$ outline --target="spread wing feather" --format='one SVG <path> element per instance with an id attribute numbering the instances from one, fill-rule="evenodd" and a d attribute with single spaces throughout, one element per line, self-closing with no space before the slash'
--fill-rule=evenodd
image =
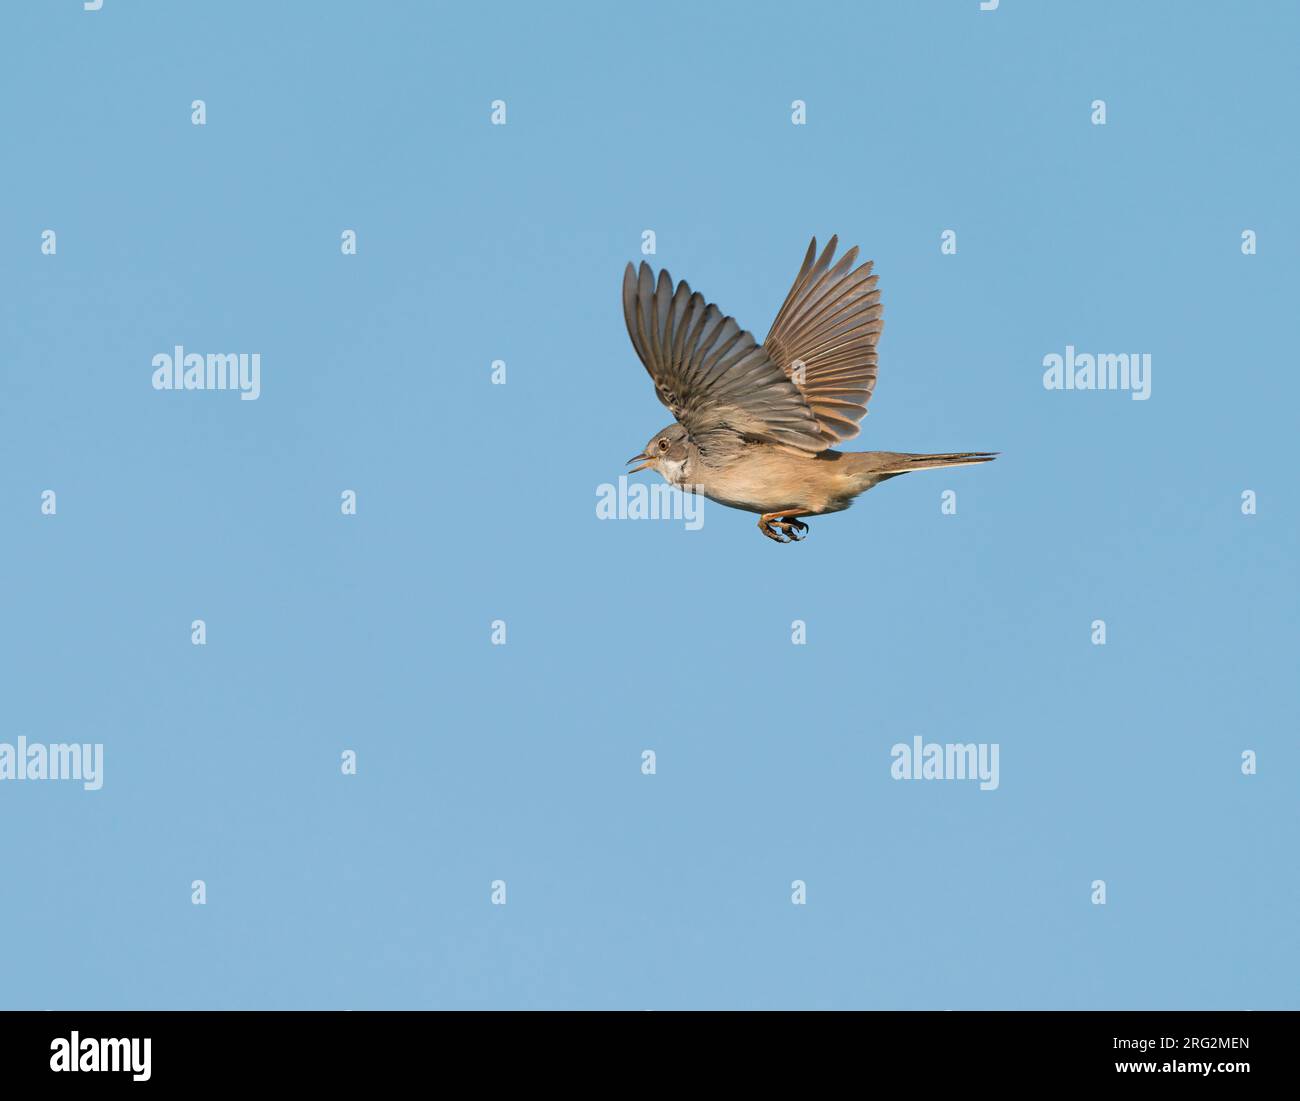
<path id="1" fill-rule="evenodd" d="M 629 263 L 624 274 L 623 303 L 628 333 L 638 355 L 654 381 L 658 397 L 697 442 L 704 445 L 711 433 L 724 433 L 790 446 L 814 454 L 827 448 L 825 433 L 801 392 L 752 335 L 681 281 L 674 286 L 670 275 L 661 269 L 657 278 L 644 260 L 637 271 Z"/>
<path id="2" fill-rule="evenodd" d="M 771 359 L 798 385 L 822 432 L 826 448 L 858 435 L 877 377 L 877 343 L 883 324 L 879 292 L 871 261 L 853 268 L 859 250 L 853 246 L 832 266 L 838 239 L 834 235 L 818 258 L 816 238 L 810 244 L 799 273 L 763 344 Z"/>

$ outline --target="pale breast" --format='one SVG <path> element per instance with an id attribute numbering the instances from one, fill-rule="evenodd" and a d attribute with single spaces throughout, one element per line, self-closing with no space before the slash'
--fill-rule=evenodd
<path id="1" fill-rule="evenodd" d="M 700 464 L 701 483 L 706 497 L 727 506 L 756 513 L 766 513 L 789 509 L 815 514 L 846 508 L 853 495 L 849 485 L 851 475 L 846 464 L 837 461 L 840 453 L 828 452 L 812 456 L 764 444 L 755 444 L 720 465 Z"/>

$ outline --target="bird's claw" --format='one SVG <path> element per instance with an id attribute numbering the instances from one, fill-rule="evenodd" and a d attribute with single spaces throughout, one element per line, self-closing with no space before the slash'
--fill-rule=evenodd
<path id="1" fill-rule="evenodd" d="M 808 530 L 808 525 L 796 519 L 788 517 L 777 516 L 760 518 L 758 526 L 761 532 L 767 537 L 779 543 L 797 542 L 805 538 Z"/>

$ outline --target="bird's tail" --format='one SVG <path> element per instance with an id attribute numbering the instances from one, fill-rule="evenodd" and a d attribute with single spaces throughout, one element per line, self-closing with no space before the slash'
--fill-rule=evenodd
<path id="1" fill-rule="evenodd" d="M 880 482 L 911 471 L 933 468 L 978 464 L 990 461 L 1000 453 L 978 452 L 944 453 L 940 454 L 918 454 L 883 452 L 851 453 L 855 466 L 853 484 L 856 492 L 861 492 Z"/>
<path id="2" fill-rule="evenodd" d="M 874 472 L 881 474 L 899 474 L 916 470 L 941 467 L 978 464 L 993 460 L 1000 453 L 994 452 L 973 452 L 930 454 L 918 454 L 874 452 L 868 454 L 873 461 L 871 467 Z"/>

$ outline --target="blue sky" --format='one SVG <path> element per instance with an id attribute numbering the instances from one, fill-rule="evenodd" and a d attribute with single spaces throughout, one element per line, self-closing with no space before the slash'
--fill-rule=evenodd
<path id="1" fill-rule="evenodd" d="M 2 1008 L 1298 1008 L 1295 412 L 1297 13 L 1291 4 L 945 3 L 601 5 L 221 4 L 66 1 L 6 6 L 0 18 L 0 118 L 9 152 L 0 201 L 0 513 L 8 583 L 0 590 L 0 741 L 104 743 L 105 785 L 0 781 Z M 857 450 L 1001 450 L 994 465 L 895 478 L 786 548 L 760 538 L 749 515 L 706 504 L 704 525 L 596 518 L 596 493 L 668 418 L 629 345 L 620 310 L 620 279 L 650 228 L 663 265 L 763 338 L 813 235 L 859 245 L 877 264 L 885 309 L 879 381 Z M 154 391 L 151 358 L 174 347 L 261 354 L 261 397 Z M 915 738 L 1000 746 L 1000 787 L 891 779 L 891 746 Z M 1042 359 L 1067 348 L 1152 355 L 1152 395 L 1044 390 Z"/>

